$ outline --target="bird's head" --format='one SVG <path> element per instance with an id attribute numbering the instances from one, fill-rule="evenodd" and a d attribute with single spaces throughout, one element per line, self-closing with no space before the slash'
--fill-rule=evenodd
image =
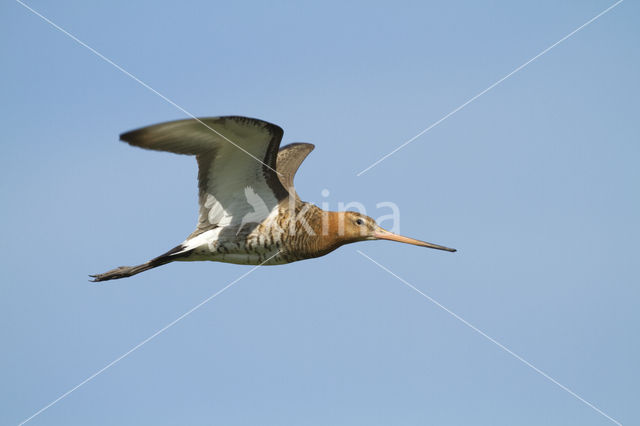
<path id="1" fill-rule="evenodd" d="M 424 247 L 452 252 L 457 250 L 439 245 L 426 242 L 396 234 L 381 228 L 371 217 L 352 211 L 346 212 L 340 212 L 338 219 L 338 234 L 343 238 L 345 243 L 369 240 L 387 240 L 400 242 L 414 245 Z"/>

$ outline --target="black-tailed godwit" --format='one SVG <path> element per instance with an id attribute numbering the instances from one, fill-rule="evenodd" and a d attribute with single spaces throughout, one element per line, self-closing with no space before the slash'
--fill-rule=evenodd
<path id="1" fill-rule="evenodd" d="M 95 282 L 127 277 L 175 261 L 189 261 L 206 260 L 253 265 L 261 264 L 270 265 L 283 264 L 325 255 L 345 244 L 367 240 L 389 240 L 453 252 L 453 249 L 395 234 L 381 228 L 372 218 L 352 211 L 340 212 L 325 211 L 310 203 L 301 201 L 293 186 L 294 175 L 307 155 L 314 149 L 314 145 L 306 143 L 294 143 L 279 149 L 284 130 L 276 125 L 256 119 L 235 116 L 180 120 L 153 125 L 122 134 L 120 140 L 142 148 L 196 156 L 198 165 L 199 207 L 199 220 L 195 231 L 183 242 L 166 253 L 138 266 L 123 266 L 101 274 L 92 275 Z"/>

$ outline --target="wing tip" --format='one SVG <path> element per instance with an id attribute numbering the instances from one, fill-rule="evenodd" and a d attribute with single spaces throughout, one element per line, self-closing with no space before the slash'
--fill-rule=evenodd
<path id="1" fill-rule="evenodd" d="M 119 135 L 119 140 L 127 143 L 131 145 L 139 145 L 143 143 L 145 139 L 150 135 L 149 128 L 154 126 L 148 126 L 124 132 Z"/>
<path id="2" fill-rule="evenodd" d="M 138 132 L 138 130 L 134 130 L 126 132 L 120 134 L 119 136 L 119 140 L 124 142 L 131 143 L 131 141 L 133 138 L 134 134 Z"/>

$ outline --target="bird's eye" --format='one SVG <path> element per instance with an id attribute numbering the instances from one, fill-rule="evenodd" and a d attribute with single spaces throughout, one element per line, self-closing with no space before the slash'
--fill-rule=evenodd
<path id="1" fill-rule="evenodd" d="M 359 218 L 354 222 L 358 225 L 363 225 L 363 220 Z"/>

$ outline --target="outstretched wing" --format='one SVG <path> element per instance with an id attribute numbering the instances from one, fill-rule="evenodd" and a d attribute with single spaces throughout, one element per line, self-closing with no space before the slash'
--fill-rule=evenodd
<path id="1" fill-rule="evenodd" d="M 298 169 L 304 160 L 315 147 L 313 144 L 303 143 L 293 143 L 281 148 L 278 153 L 277 160 L 277 165 L 276 169 L 281 183 L 290 193 L 294 197 L 299 198 L 294 187 L 294 177 Z"/>
<path id="2" fill-rule="evenodd" d="M 199 168 L 198 175 L 200 209 L 199 214 L 198 231 L 217 226 L 241 225 L 245 216 L 264 215 L 276 208 L 281 201 L 287 197 L 288 193 L 280 181 L 276 172 L 276 159 L 283 131 L 279 126 L 260 120 L 236 116 L 180 120 L 153 125 L 122 134 L 120 138 L 130 144 L 143 148 L 196 156 Z"/>

